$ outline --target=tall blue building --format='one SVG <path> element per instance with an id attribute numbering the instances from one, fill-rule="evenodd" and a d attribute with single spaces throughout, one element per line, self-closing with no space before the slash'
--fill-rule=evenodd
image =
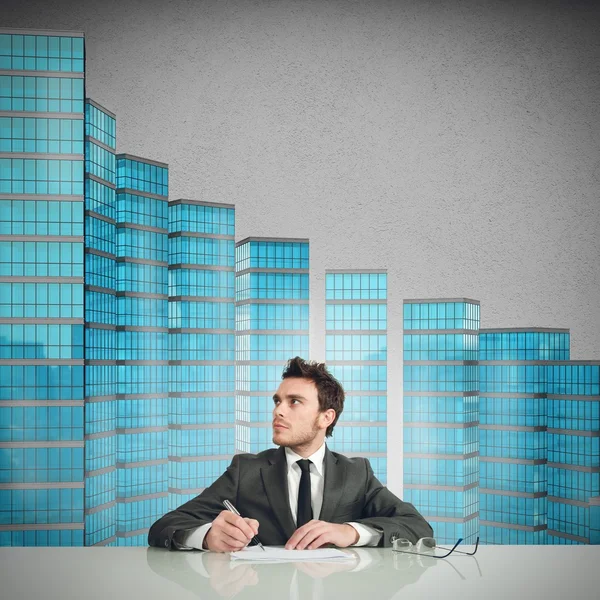
<path id="1" fill-rule="evenodd" d="M 589 504 L 590 534 L 589 543 L 596 545 L 600 544 L 600 495 L 590 497 L 588 504 Z"/>
<path id="2" fill-rule="evenodd" d="M 117 332 L 116 261 L 116 120 L 115 115 L 90 99 L 86 99 L 85 110 L 85 268 L 85 490 L 85 545 L 104 545 L 116 542 L 116 442 L 117 388 L 116 384 Z"/>
<path id="3" fill-rule="evenodd" d="M 551 362 L 569 360 L 570 335 L 567 329 L 528 328 L 524 329 L 480 329 L 480 510 L 481 542 L 492 544 L 547 544 L 548 484 L 548 459 L 549 442 L 547 430 L 549 415 L 547 392 L 547 368 Z"/>
<path id="4" fill-rule="evenodd" d="M 460 537 L 467 543 L 474 543 L 479 533 L 479 393 L 478 375 L 480 307 L 478 301 L 466 299 L 435 299 L 431 300 L 404 300 L 404 499 L 414 504 L 431 524 L 438 542 L 452 544 Z"/>
<path id="5" fill-rule="evenodd" d="M 342 383 L 346 394 L 344 409 L 328 444 L 330 449 L 352 456 L 363 456 L 368 458 L 378 479 L 383 483 L 387 483 L 387 272 L 381 271 L 326 270 L 326 362 L 333 375 Z"/>
<path id="6" fill-rule="evenodd" d="M 600 361 L 563 361 L 548 366 L 547 379 L 548 401 L 548 544 L 596 544 L 600 543 L 600 444 Z"/>
<path id="7" fill-rule="evenodd" d="M 116 158 L 116 206 L 117 377 L 116 454 L 117 488 L 116 541 L 119 546 L 146 545 L 148 526 L 167 511 L 168 505 L 168 186 L 168 169 L 166 164 L 120 153 Z"/>
<path id="8" fill-rule="evenodd" d="M 187 200 L 174 200 L 169 206 L 169 510 L 174 509 L 200 493 L 225 471 L 234 453 L 235 351 L 234 287 L 235 251 L 235 217 L 233 205 Z"/>
<path id="9" fill-rule="evenodd" d="M 307 239 L 247 238 L 236 244 L 235 270 L 236 372 L 235 378 L 236 390 L 236 452 L 259 452 L 272 446 L 272 425 L 273 395 L 281 381 L 281 374 L 287 360 L 295 355 L 307 359 L 309 350 L 309 244 Z"/>
<path id="10" fill-rule="evenodd" d="M 84 265 L 83 211 L 84 207 L 84 42 L 82 32 L 0 30 L 0 545 L 84 545 L 84 335 L 83 331 Z"/>

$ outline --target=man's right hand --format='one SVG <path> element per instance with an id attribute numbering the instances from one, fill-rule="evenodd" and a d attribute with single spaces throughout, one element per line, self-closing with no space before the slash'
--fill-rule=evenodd
<path id="1" fill-rule="evenodd" d="M 229 552 L 241 550 L 251 541 L 253 536 L 258 534 L 259 523 L 256 519 L 243 518 L 227 510 L 223 510 L 212 523 L 211 527 L 204 539 L 204 545 L 206 549 L 216 552 Z"/>

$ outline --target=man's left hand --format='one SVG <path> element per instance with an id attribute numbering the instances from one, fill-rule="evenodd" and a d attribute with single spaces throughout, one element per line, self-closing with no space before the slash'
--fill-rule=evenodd
<path id="1" fill-rule="evenodd" d="M 300 550 L 305 549 L 316 549 L 329 543 L 341 548 L 350 546 L 356 543 L 359 538 L 358 532 L 355 528 L 348 524 L 335 524 L 318 520 L 312 520 L 301 527 L 297 529 L 285 545 L 285 548 L 289 550 L 294 549 Z"/>

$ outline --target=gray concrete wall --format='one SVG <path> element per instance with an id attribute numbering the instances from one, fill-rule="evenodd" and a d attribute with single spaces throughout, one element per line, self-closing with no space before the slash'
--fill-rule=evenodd
<path id="1" fill-rule="evenodd" d="M 402 298 L 467 297 L 481 300 L 482 327 L 548 326 L 572 328 L 572 358 L 600 359 L 600 35 L 600 4 L 591 2 L 523 1 L 376 1 L 112 0 L 101 2 L 26 1 L 3 5 L 3 26 L 84 30 L 87 42 L 87 94 L 117 114 L 118 150 L 170 163 L 170 198 L 187 197 L 237 205 L 237 240 L 248 236 L 309 237 L 311 242 L 311 300 L 312 358 L 324 358 L 324 272 L 326 268 L 389 269 L 389 423 L 401 433 Z M 390 436 L 390 488 L 401 493 L 401 434 Z"/>

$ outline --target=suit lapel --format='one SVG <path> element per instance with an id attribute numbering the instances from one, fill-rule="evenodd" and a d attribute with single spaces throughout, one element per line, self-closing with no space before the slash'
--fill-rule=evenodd
<path id="1" fill-rule="evenodd" d="M 296 528 L 293 519 L 289 504 L 289 497 L 287 475 L 287 462 L 284 448 L 281 446 L 269 460 L 269 465 L 261 468 L 261 475 L 266 495 L 270 505 L 285 536 L 286 540 L 290 538 Z"/>
<path id="2" fill-rule="evenodd" d="M 332 518 L 343 492 L 346 472 L 346 466 L 338 463 L 338 460 L 328 448 L 326 448 L 325 455 L 325 472 L 323 501 L 319 520 L 328 521 Z"/>

